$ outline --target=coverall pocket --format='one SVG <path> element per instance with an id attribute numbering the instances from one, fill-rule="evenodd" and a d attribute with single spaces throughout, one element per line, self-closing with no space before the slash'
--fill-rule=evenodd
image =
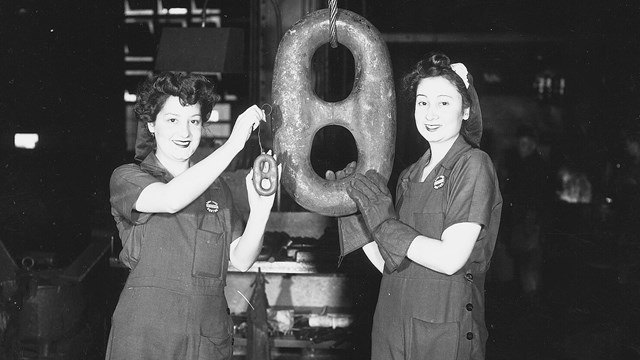
<path id="1" fill-rule="evenodd" d="M 455 322 L 445 323 L 433 323 L 414 318 L 412 320 L 411 348 L 409 359 L 412 360 L 436 359 L 441 360 L 455 360 L 457 356 L 459 337 L 459 323 Z"/>
<path id="2" fill-rule="evenodd" d="M 229 336 L 225 338 L 218 338 L 202 336 L 200 345 L 199 354 L 199 359 L 205 360 L 215 360 L 232 359 L 233 353 L 233 337 Z"/>
<path id="3" fill-rule="evenodd" d="M 226 248 L 225 238 L 223 234 L 210 232 L 204 230 L 196 229 L 196 236 L 192 276 L 199 277 L 218 278 L 222 275 Z"/>
<path id="4" fill-rule="evenodd" d="M 139 261 L 142 247 L 142 241 L 144 237 L 146 223 L 132 226 L 120 235 L 125 235 L 125 239 L 121 239 L 122 249 L 119 255 L 119 258 L 122 263 L 130 269 L 133 270 Z"/>
<path id="5" fill-rule="evenodd" d="M 206 314 L 202 314 L 203 318 L 203 323 L 201 329 L 201 335 L 199 353 L 199 359 L 215 360 L 222 359 L 231 359 L 233 354 L 233 321 L 227 311 L 226 302 L 219 302 L 219 303 L 211 305 Z"/>

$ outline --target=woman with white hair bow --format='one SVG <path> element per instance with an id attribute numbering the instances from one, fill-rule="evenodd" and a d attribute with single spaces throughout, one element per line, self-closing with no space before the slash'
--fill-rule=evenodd
<path id="1" fill-rule="evenodd" d="M 418 131 L 429 144 L 429 149 L 418 161 L 403 171 L 399 177 L 395 205 L 384 178 L 373 170 L 354 175 L 347 191 L 361 212 L 361 232 L 353 231 L 357 226 L 353 217 L 341 218 L 341 234 L 343 242 L 366 244 L 363 248 L 369 259 L 383 273 L 374 320 L 372 334 L 372 359 L 484 359 L 487 334 L 484 318 L 484 279 L 494 247 L 500 220 L 502 200 L 493 163 L 487 154 L 478 148 L 482 131 L 481 113 L 472 78 L 463 64 L 451 64 L 447 55 L 436 53 L 425 57 L 403 78 L 403 85 L 415 103 L 415 123 Z M 350 166 L 339 174 L 331 175 L 341 177 L 353 172 L 354 167 Z"/>

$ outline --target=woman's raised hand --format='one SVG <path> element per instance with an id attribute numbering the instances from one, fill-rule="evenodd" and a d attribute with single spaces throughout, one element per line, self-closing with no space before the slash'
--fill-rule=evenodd
<path id="1" fill-rule="evenodd" d="M 241 114 L 238 116 L 228 141 L 242 149 L 249 138 L 253 130 L 255 130 L 260 125 L 260 121 L 265 121 L 265 115 L 262 109 L 260 109 L 256 104 L 247 109 Z"/>

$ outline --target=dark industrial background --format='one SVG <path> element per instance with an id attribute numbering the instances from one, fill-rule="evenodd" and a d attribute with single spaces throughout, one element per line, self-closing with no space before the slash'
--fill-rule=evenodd
<path id="1" fill-rule="evenodd" d="M 261 0 L 219 1 L 187 0 L 17 0 L 0 2 L 0 245 L 0 359 L 103 359 L 112 313 L 127 271 L 117 264 L 118 241 L 110 211 L 108 181 L 113 168 L 133 160 L 131 98 L 139 82 L 155 70 L 154 62 L 163 29 L 201 26 L 242 29 L 243 42 L 220 44 L 227 48 L 242 47 L 242 72 L 209 74 L 223 92 L 224 117 L 219 132 L 202 141 L 204 154 L 222 143 L 235 117 L 249 105 L 270 103 L 273 62 L 281 34 L 310 11 L 327 8 L 327 1 Z M 640 3 L 628 0 L 523 0 L 402 0 L 392 1 L 338 0 L 338 7 L 356 12 L 372 23 L 382 34 L 388 45 L 396 81 L 422 54 L 439 49 L 466 66 L 474 76 L 483 111 L 485 130 L 482 146 L 500 167 L 520 125 L 535 125 L 540 132 L 540 150 L 548 162 L 555 198 L 548 203 L 543 272 L 543 302 L 523 305 L 509 282 L 509 265 L 494 264 L 487 285 L 487 321 L 490 332 L 487 359 L 640 359 L 640 307 L 639 244 L 620 250 L 617 239 L 626 231 L 615 206 L 625 195 L 615 187 L 614 174 L 624 161 L 623 136 L 637 127 L 640 105 L 639 35 Z M 379 276 L 360 251 L 345 258 L 339 268 L 334 219 L 320 219 L 324 233 L 298 235 L 302 257 L 277 259 L 290 224 L 283 221 L 273 226 L 269 244 L 276 244 L 264 263 L 283 263 L 284 268 L 272 270 L 270 281 L 285 284 L 295 275 L 303 297 L 277 295 L 272 305 L 307 313 L 334 307 L 356 319 L 351 326 L 321 333 L 310 329 L 303 339 L 280 334 L 283 340 L 272 344 L 273 358 L 368 358 L 370 325 Z M 317 50 L 313 66 L 316 93 L 329 102 L 346 98 L 353 84 L 353 59 L 345 48 L 331 49 L 328 44 Z M 311 161 L 319 175 L 328 169 L 338 170 L 355 158 L 355 144 L 346 130 L 331 126 L 316 135 Z M 398 138 L 391 186 L 401 170 L 417 159 L 427 147 L 414 129 L 413 109 L 398 90 Z M 559 169 L 568 169 L 589 179 L 589 201 L 562 202 Z M 260 149 L 255 137 L 229 168 L 228 179 L 233 184 L 234 173 L 248 168 Z M 15 133 L 37 133 L 40 139 L 35 149 L 16 148 Z M 305 213 L 284 194 L 278 203 L 278 213 Z M 308 289 L 319 283 L 326 285 L 326 305 Z M 249 292 L 254 273 L 243 275 Z M 240 326 L 245 308 L 238 306 L 237 317 Z M 236 357 L 243 358 L 242 343 Z"/>

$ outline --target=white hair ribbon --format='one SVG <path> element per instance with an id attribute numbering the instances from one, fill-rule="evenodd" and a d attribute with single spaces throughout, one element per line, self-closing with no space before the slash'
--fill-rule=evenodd
<path id="1" fill-rule="evenodd" d="M 467 89 L 469 88 L 468 73 L 468 71 L 465 65 L 461 63 L 455 63 L 450 66 L 453 71 L 462 79 Z"/>

